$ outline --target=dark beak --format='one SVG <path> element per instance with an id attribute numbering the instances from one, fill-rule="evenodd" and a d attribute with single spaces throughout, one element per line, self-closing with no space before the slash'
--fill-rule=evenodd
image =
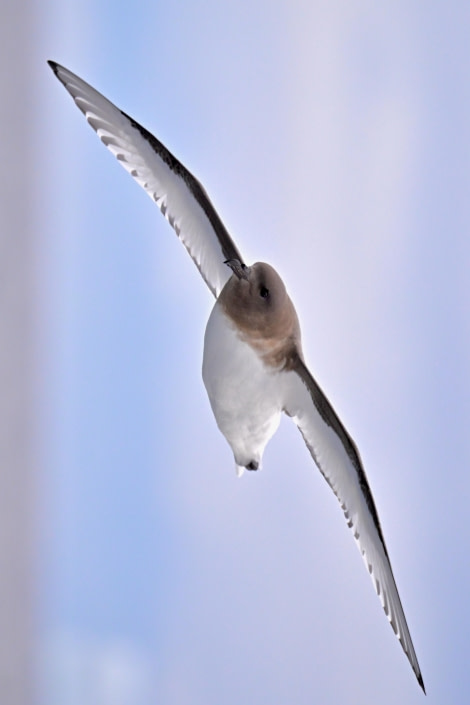
<path id="1" fill-rule="evenodd" d="M 249 268 L 243 263 L 236 259 L 230 259 L 223 262 L 230 267 L 239 280 L 243 279 L 248 281 Z"/>

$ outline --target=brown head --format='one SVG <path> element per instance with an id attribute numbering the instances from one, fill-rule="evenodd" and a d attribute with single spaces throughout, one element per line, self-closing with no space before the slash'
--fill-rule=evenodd
<path id="1" fill-rule="evenodd" d="M 220 295 L 218 300 L 225 313 L 235 324 L 241 337 L 262 355 L 266 363 L 276 367 L 290 367 L 292 355 L 295 351 L 301 356 L 300 328 L 295 310 L 282 280 L 273 267 L 265 263 L 259 262 L 249 267 L 237 263 L 227 262 L 233 271 L 233 276 L 227 282 Z"/>

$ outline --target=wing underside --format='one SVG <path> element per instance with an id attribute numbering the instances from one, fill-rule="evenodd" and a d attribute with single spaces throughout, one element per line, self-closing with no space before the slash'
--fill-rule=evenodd
<path id="1" fill-rule="evenodd" d="M 287 372 L 287 388 L 285 410 L 297 425 L 315 462 L 339 501 L 348 525 L 351 529 L 385 613 L 407 656 L 420 685 L 424 689 L 422 676 L 393 574 L 376 507 L 360 457 L 355 445 L 320 388 L 299 357 L 293 370 Z"/>
<path id="2" fill-rule="evenodd" d="M 56 76 L 60 80 L 101 140 L 123 166 L 156 203 L 186 248 L 213 294 L 217 297 L 232 273 L 224 262 L 228 260 L 242 260 L 239 252 L 201 184 L 169 151 L 159 140 L 79 77 L 54 62 L 48 62 Z"/>

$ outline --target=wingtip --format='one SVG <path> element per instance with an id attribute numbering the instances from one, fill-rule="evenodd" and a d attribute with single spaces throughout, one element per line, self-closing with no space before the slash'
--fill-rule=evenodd
<path id="1" fill-rule="evenodd" d="M 421 673 L 418 674 L 417 675 L 416 673 L 418 682 L 423 691 L 424 695 L 427 695 L 426 690 L 424 684 L 423 677 L 422 679 Z"/>
<path id="2" fill-rule="evenodd" d="M 56 77 L 65 85 L 65 81 L 61 73 L 62 71 L 62 74 L 69 74 L 71 73 L 60 64 L 52 60 L 47 60 L 47 63 L 53 72 Z"/>

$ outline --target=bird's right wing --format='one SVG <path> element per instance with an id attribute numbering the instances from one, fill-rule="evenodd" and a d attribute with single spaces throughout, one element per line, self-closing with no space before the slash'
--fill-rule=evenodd
<path id="1" fill-rule="evenodd" d="M 296 423 L 315 462 L 339 501 L 348 525 L 351 529 L 385 613 L 407 656 L 418 681 L 424 692 L 422 676 L 393 574 L 376 507 L 357 448 L 336 414 L 328 400 L 299 356 L 297 355 L 289 371 L 285 372 L 285 399 L 284 410 Z"/>
<path id="2" fill-rule="evenodd" d="M 159 140 L 83 80 L 57 63 L 49 61 L 49 65 L 70 94 L 102 141 L 126 169 L 157 204 L 183 243 L 216 298 L 231 275 L 231 270 L 224 263 L 228 260 L 242 260 L 238 250 L 218 215 L 202 185 L 166 148 Z"/>

